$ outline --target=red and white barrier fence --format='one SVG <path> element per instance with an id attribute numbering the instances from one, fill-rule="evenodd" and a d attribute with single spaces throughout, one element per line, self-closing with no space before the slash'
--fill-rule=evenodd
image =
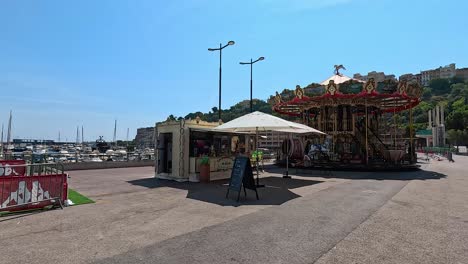
<path id="1" fill-rule="evenodd" d="M 48 206 L 58 206 L 62 207 L 68 198 L 67 196 L 68 192 L 67 175 L 63 172 L 63 168 L 61 164 L 27 164 L 21 160 L 0 160 L 0 212 L 5 211 L 11 211 L 26 210 L 38 208 L 42 208 Z"/>

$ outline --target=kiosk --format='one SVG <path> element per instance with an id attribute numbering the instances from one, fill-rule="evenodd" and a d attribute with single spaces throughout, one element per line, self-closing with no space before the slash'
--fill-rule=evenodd
<path id="1" fill-rule="evenodd" d="M 254 137 L 244 133 L 229 133 L 212 130 L 220 123 L 202 121 L 197 118 L 196 120 L 188 120 L 168 121 L 156 124 L 156 130 L 155 167 L 155 178 L 166 179 L 181 181 L 190 181 L 199 182 L 200 163 L 203 157 L 208 157 L 210 166 L 210 180 L 226 179 L 230 178 L 233 165 L 236 156 L 245 156 L 250 155 L 250 151 L 254 149 Z"/>

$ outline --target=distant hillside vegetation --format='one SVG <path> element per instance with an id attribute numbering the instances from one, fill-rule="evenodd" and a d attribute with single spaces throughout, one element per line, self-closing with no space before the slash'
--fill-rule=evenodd
<path id="1" fill-rule="evenodd" d="M 227 122 L 244 115 L 250 113 L 250 100 L 244 100 L 227 109 L 222 109 L 222 118 L 223 122 Z M 168 120 L 179 120 L 183 118 L 188 119 L 195 119 L 197 116 L 201 118 L 201 120 L 211 122 L 218 122 L 218 107 L 213 107 L 208 113 L 204 113 L 199 111 L 187 114 L 185 117 L 177 117 L 171 114 L 168 118 Z M 253 99 L 253 111 L 258 111 L 270 114 L 272 114 L 272 109 L 271 105 L 264 101 L 259 99 Z"/>

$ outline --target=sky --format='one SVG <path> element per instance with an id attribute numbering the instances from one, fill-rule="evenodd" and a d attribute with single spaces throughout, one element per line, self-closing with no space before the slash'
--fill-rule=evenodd
<path id="1" fill-rule="evenodd" d="M 224 49 L 222 55 L 222 108 L 228 108 L 238 102 L 249 98 L 250 67 L 238 63 L 262 56 L 266 59 L 255 64 L 253 70 L 254 98 L 266 99 L 277 91 L 324 80 L 333 74 L 333 64 L 343 64 L 347 69 L 343 74 L 366 73 L 373 70 L 399 75 L 456 63 L 458 67 L 468 67 L 468 1 L 442 0 L 244 0 L 232 1 L 190 0 L 159 1 L 155 0 L 82 0 L 78 1 L 42 0 L 0 0 L 0 121 L 7 127 L 9 111 L 13 112 L 12 138 L 57 139 L 60 130 L 62 140 L 75 141 L 77 127 L 84 126 L 84 139 L 90 141 L 102 136 L 107 140 L 112 140 L 115 119 L 117 122 L 117 139 L 125 139 L 128 127 L 130 140 L 136 135 L 136 128 L 154 126 L 155 122 L 166 120 L 168 115 L 182 116 L 195 111 L 206 112 L 218 104 L 218 87 L 219 53 L 206 50 L 234 40 L 235 44 Z"/>

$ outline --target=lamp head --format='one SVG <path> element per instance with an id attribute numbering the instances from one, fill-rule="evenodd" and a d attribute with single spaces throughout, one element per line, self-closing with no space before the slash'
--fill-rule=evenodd
<path id="1" fill-rule="evenodd" d="M 265 59 L 263 56 L 261 57 L 259 57 L 258 60 L 260 61 Z"/>
<path id="2" fill-rule="evenodd" d="M 235 42 L 231 40 L 231 41 L 228 42 L 228 45 L 234 45 L 235 43 Z"/>

